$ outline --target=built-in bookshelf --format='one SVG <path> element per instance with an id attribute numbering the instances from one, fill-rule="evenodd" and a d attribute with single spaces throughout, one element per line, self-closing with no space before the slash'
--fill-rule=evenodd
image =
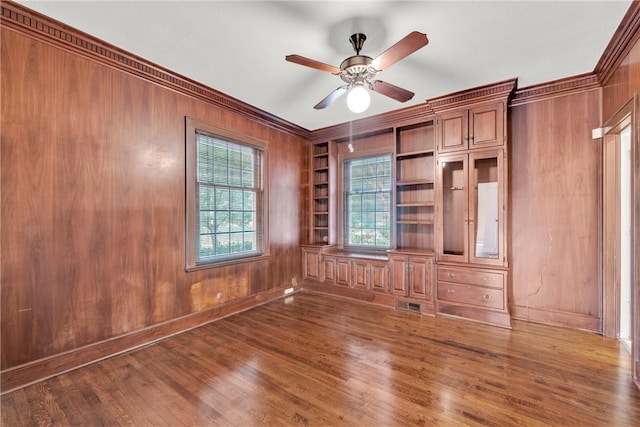
<path id="1" fill-rule="evenodd" d="M 312 220 L 311 243 L 316 244 L 329 244 L 330 210 L 330 142 L 322 142 L 312 145 L 312 157 L 311 161 L 312 169 Z"/>
<path id="2" fill-rule="evenodd" d="M 396 218 L 396 248 L 434 250 L 434 203 L 435 199 L 434 188 L 435 164 L 435 134 L 433 120 L 420 124 L 397 128 L 395 138 L 396 196 L 395 200 Z"/>

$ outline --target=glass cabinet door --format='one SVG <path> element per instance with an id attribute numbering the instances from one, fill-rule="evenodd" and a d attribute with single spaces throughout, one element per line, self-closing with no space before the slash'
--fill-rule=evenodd
<path id="1" fill-rule="evenodd" d="M 470 262 L 484 264 L 499 264 L 503 263 L 504 239 L 503 230 L 504 226 L 503 175 L 503 150 L 491 150 L 477 153 L 469 153 L 469 159 L 470 173 L 469 178 L 470 188 L 469 197 L 469 242 Z"/>
<path id="2" fill-rule="evenodd" d="M 440 195 L 439 222 L 441 230 L 438 245 L 439 259 L 445 261 L 453 261 L 464 262 L 468 261 L 468 183 L 467 154 L 440 157 L 438 164 L 439 173 Z"/>

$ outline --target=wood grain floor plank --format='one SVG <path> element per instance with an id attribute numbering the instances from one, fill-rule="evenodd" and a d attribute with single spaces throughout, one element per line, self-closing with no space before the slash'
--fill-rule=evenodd
<path id="1" fill-rule="evenodd" d="M 630 358 L 615 341 L 590 333 L 517 321 L 510 330 L 444 317 L 435 318 L 339 298 L 301 292 L 294 295 L 215 322 L 130 353 L 115 357 L 2 396 L 2 426 L 58 425 L 209 426 L 526 426 L 640 426 L 640 395 L 629 375 Z"/>

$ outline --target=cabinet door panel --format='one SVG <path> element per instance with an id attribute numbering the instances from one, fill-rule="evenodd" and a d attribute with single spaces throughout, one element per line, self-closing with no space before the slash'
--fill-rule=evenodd
<path id="1" fill-rule="evenodd" d="M 353 273 L 353 278 L 351 283 L 351 287 L 363 289 L 368 289 L 368 285 L 369 281 L 368 279 L 369 273 L 368 263 L 360 261 L 353 261 L 352 265 Z"/>
<path id="2" fill-rule="evenodd" d="M 387 263 L 372 263 L 370 267 L 370 288 L 373 290 L 383 292 L 387 292 L 388 284 L 388 268 Z"/>
<path id="3" fill-rule="evenodd" d="M 336 262 L 336 284 L 344 286 L 350 286 L 350 278 L 351 272 L 350 263 L 349 259 L 342 259 L 338 258 Z"/>
<path id="4" fill-rule="evenodd" d="M 430 258 L 421 258 L 411 257 L 409 263 L 410 287 L 410 296 L 431 301 L 433 299 L 432 292 L 432 282 L 433 260 Z"/>
<path id="5" fill-rule="evenodd" d="M 390 290 L 394 295 L 407 296 L 407 289 L 406 285 L 407 279 L 408 261 L 405 256 L 393 255 L 389 257 L 390 277 Z"/>
<path id="6" fill-rule="evenodd" d="M 502 149 L 492 149 L 469 153 L 469 159 L 470 198 L 469 203 L 469 261 L 473 263 L 484 264 L 502 265 L 506 262 L 505 251 L 505 220 L 504 207 L 505 203 L 504 196 L 505 192 L 503 162 L 504 154 Z"/>
<path id="7" fill-rule="evenodd" d="M 503 145 L 504 139 L 504 105 L 501 103 L 473 108 L 469 111 L 470 137 L 471 144 L 469 148 L 480 148 Z"/>
<path id="8" fill-rule="evenodd" d="M 313 251 L 308 251 L 304 250 L 304 277 L 316 280 L 320 280 L 320 262 L 321 256 L 319 252 Z"/>
<path id="9" fill-rule="evenodd" d="M 467 110 L 462 110 L 441 114 L 438 118 L 438 138 L 439 152 L 446 152 L 464 150 L 468 149 L 468 114 Z"/>
<path id="10" fill-rule="evenodd" d="M 468 262 L 468 165 L 468 154 L 458 154 L 456 155 L 441 156 L 438 162 L 439 180 L 438 226 L 439 228 L 438 251 L 441 261 Z"/>
<path id="11" fill-rule="evenodd" d="M 335 258 L 329 257 L 323 257 L 323 271 L 324 275 L 323 278 L 325 282 L 334 283 L 336 282 L 336 262 Z"/>

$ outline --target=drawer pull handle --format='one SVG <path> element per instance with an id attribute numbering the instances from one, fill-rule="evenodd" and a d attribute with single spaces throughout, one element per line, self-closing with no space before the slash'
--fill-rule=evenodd
<path id="1" fill-rule="evenodd" d="M 455 274 L 451 273 L 447 273 L 447 277 L 451 277 L 450 278 L 455 276 Z"/>
<path id="2" fill-rule="evenodd" d="M 483 297 L 483 299 L 488 300 L 492 297 L 491 296 L 487 294 L 484 294 Z"/>
<path id="3" fill-rule="evenodd" d="M 455 290 L 453 289 L 447 289 L 447 293 L 450 294 L 456 293 L 455 292 Z"/>
<path id="4" fill-rule="evenodd" d="M 485 277 L 487 276 L 483 277 L 483 281 L 490 281 L 493 280 L 489 277 Z"/>

